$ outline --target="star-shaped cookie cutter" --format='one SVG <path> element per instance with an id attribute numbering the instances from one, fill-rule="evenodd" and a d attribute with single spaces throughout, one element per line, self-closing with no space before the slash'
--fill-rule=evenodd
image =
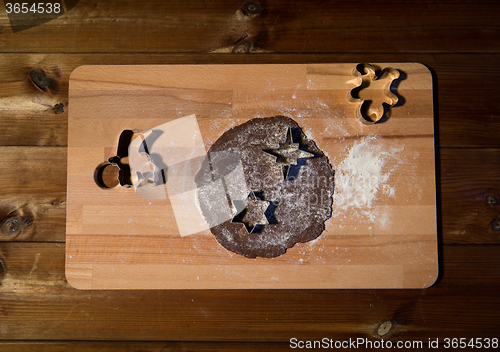
<path id="1" fill-rule="evenodd" d="M 398 97 L 392 93 L 390 88 L 393 81 L 399 78 L 400 74 L 399 71 L 391 67 L 385 67 L 377 76 L 377 71 L 374 65 L 365 63 L 357 65 L 353 71 L 353 75 L 356 76 L 356 81 L 357 87 L 348 92 L 348 101 L 358 104 L 356 111 L 356 115 L 360 122 L 367 125 L 372 125 L 380 121 L 385 114 L 384 104 L 392 108 L 398 101 Z M 364 99 L 359 97 L 359 92 L 370 87 L 374 89 L 382 90 L 383 96 L 380 101 L 376 102 Z"/>
<path id="2" fill-rule="evenodd" d="M 245 200 L 234 200 L 232 201 L 236 209 L 236 215 L 233 217 L 231 222 L 244 224 L 246 229 L 249 234 L 261 232 L 266 225 L 278 224 L 274 212 L 278 205 L 278 202 L 267 201 L 262 192 L 251 191 L 248 195 Z"/>
<path id="3" fill-rule="evenodd" d="M 264 152 L 272 156 L 276 157 L 276 162 L 282 164 L 284 180 L 294 180 L 301 165 L 305 165 L 308 158 L 314 158 L 314 154 L 300 148 L 300 143 L 294 143 L 291 128 L 288 128 L 285 141 L 284 143 L 279 142 L 278 148 L 263 149 Z"/>

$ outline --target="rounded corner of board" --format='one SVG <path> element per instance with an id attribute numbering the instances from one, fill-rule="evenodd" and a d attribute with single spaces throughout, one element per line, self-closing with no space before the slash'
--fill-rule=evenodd
<path id="1" fill-rule="evenodd" d="M 73 264 L 75 265 L 66 265 L 65 270 L 65 278 L 68 284 L 73 288 L 79 290 L 92 290 L 92 280 L 91 276 L 92 272 L 92 266 Z"/>

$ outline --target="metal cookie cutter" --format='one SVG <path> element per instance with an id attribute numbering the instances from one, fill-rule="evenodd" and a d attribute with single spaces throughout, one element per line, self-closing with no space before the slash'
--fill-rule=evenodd
<path id="1" fill-rule="evenodd" d="M 375 66 L 367 63 L 357 65 L 353 71 L 353 75 L 357 77 L 357 87 L 348 92 L 348 101 L 358 104 L 356 111 L 356 115 L 360 122 L 367 125 L 372 125 L 380 121 L 385 114 L 384 103 L 389 107 L 394 106 L 398 101 L 398 97 L 391 92 L 390 88 L 393 81 L 399 78 L 400 74 L 399 71 L 391 67 L 386 67 L 377 74 L 377 70 Z M 378 92 L 376 99 L 364 99 L 359 97 L 359 93 L 365 89 Z"/>

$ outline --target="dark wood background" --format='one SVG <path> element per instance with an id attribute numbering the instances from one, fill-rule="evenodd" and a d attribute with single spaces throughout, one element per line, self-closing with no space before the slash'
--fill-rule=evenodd
<path id="1" fill-rule="evenodd" d="M 245 2 L 216 0 L 136 1 L 82 1 L 62 16 L 42 25 L 13 33 L 2 2 L 0 12 L 0 350 L 30 351 L 97 350 L 102 351 L 287 350 L 292 336 L 301 340 L 362 338 L 397 341 L 454 338 L 500 338 L 500 212 L 500 88 L 500 1 L 348 1 L 262 0 L 259 14 L 244 14 Z M 315 62 L 420 62 L 430 67 L 434 80 L 440 267 L 440 278 L 432 288 L 421 290 L 320 290 L 78 291 L 69 286 L 64 277 L 67 120 L 69 75 L 75 67 L 85 64 L 252 63 L 311 63 Z M 33 69 L 44 72 L 50 85 L 42 91 L 28 78 Z M 53 108 L 62 102 L 64 112 Z"/>

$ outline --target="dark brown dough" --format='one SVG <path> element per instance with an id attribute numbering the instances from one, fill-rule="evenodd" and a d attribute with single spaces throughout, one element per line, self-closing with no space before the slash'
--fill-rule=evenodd
<path id="1" fill-rule="evenodd" d="M 229 250 L 249 258 L 260 257 L 272 258 L 282 255 L 298 242 L 306 242 L 315 239 L 324 231 L 324 222 L 332 216 L 332 198 L 334 190 L 334 171 L 329 163 L 328 159 L 312 140 L 307 139 L 299 125 L 290 118 L 281 116 L 266 118 L 255 118 L 226 132 L 209 148 L 208 157 L 195 178 L 198 189 L 198 201 L 203 215 L 211 225 L 210 229 L 220 244 Z M 253 232 L 249 233 L 250 228 L 234 219 L 226 220 L 222 224 L 212 220 L 220 217 L 219 208 L 210 195 L 210 186 L 214 181 L 222 179 L 231 172 L 241 159 L 247 189 L 241 192 L 254 192 L 274 204 L 274 214 L 269 214 L 270 223 L 257 226 Z M 293 179 L 284 180 L 283 166 L 276 157 L 263 151 L 276 148 L 286 140 L 289 129 L 292 133 L 294 143 L 300 143 L 299 149 L 313 156 L 297 160 L 299 165 L 291 167 L 288 175 Z M 230 199 L 226 197 L 217 201 L 230 203 L 233 217 L 237 214 L 236 208 Z"/>

